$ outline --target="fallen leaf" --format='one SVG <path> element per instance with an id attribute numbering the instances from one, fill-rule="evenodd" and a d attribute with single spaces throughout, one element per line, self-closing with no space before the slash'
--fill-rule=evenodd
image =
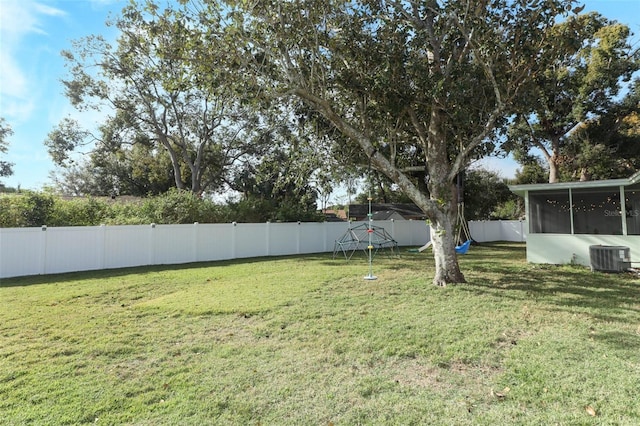
<path id="1" fill-rule="evenodd" d="M 586 406 L 585 409 L 585 410 L 588 414 L 592 416 L 596 416 L 597 414 L 594 408 L 590 406 Z"/>
<path id="2" fill-rule="evenodd" d="M 502 392 L 497 392 L 492 389 L 491 392 L 492 396 L 493 396 L 499 399 L 504 399 L 506 396 L 506 394 Z"/>

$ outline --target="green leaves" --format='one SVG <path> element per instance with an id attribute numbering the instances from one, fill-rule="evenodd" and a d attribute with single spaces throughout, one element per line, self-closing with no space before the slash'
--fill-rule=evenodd
<path id="1" fill-rule="evenodd" d="M 121 31 L 114 47 L 99 36 L 90 36 L 75 42 L 73 51 L 62 52 L 69 65 L 70 75 L 64 82 L 67 96 L 78 109 L 94 108 L 112 116 L 105 119 L 100 127 L 101 135 L 90 139 L 86 131 L 78 129 L 74 132 L 63 122 L 50 136 L 48 143 L 51 155 L 58 164 L 66 164 L 71 152 L 84 143 L 86 138 L 95 143 L 94 153 L 118 151 L 121 156 L 135 157 L 134 150 L 123 148 L 140 144 L 164 151 L 171 164 L 168 175 L 173 177 L 175 187 L 197 193 L 217 190 L 229 179 L 236 162 L 250 157 L 250 143 L 255 140 L 258 111 L 255 101 L 260 82 L 254 78 L 248 83 L 241 78 L 248 74 L 238 71 L 240 63 L 233 37 L 225 35 L 227 24 L 222 22 L 223 14 L 214 1 L 192 9 L 193 4 L 175 5 L 163 9 L 152 0 L 142 4 L 130 3 L 112 23 Z M 116 191 L 132 190 L 125 182 L 137 177 L 119 175 Z M 112 162 L 112 169 L 126 170 Z"/>
<path id="2" fill-rule="evenodd" d="M 637 55 L 630 55 L 629 30 L 626 26 L 608 20 L 596 13 L 570 16 L 565 20 L 554 25 L 546 32 L 540 55 L 541 71 L 519 100 L 521 115 L 511 128 L 511 134 L 514 138 L 509 144 L 518 144 L 520 150 L 526 151 L 532 146 L 542 150 L 550 169 L 550 181 L 554 181 L 564 174 L 565 178 L 571 174 L 566 166 L 569 162 L 560 163 L 558 159 L 570 154 L 566 149 L 569 133 L 577 124 L 606 113 L 614 106 L 616 97 L 622 88 L 622 82 L 628 81 L 632 73 L 640 67 Z M 514 150 L 514 146 L 506 146 L 510 150 Z M 515 126 L 520 127 L 520 131 L 515 131 Z"/>
<path id="3" fill-rule="evenodd" d="M 43 142 L 47 147 L 48 151 L 54 162 L 58 165 L 63 166 L 73 161 L 70 154 L 77 148 L 91 143 L 94 141 L 90 133 L 82 129 L 76 120 L 69 118 L 65 118 L 54 130 L 49 133 L 47 139 Z"/>
<path id="4" fill-rule="evenodd" d="M 6 139 L 14 133 L 10 125 L 6 124 L 5 119 L 0 116 L 0 154 L 4 154 L 8 151 L 9 141 Z M 6 161 L 0 161 L 0 177 L 5 176 L 9 176 L 13 173 L 12 168 L 13 164 Z"/>

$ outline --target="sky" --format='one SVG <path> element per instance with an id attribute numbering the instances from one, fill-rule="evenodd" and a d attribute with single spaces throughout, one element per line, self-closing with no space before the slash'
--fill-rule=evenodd
<path id="1" fill-rule="evenodd" d="M 106 26 L 105 22 L 110 16 L 117 15 L 128 2 L 124 0 L 0 0 L 0 115 L 11 127 L 14 133 L 8 140 L 10 144 L 7 155 L 3 155 L 2 160 L 14 163 L 12 176 L 0 178 L 2 183 L 9 187 L 38 190 L 51 183 L 49 175 L 55 168 L 44 145 L 48 134 L 64 117 L 71 116 L 89 127 L 95 127 L 101 116 L 96 112 L 81 114 L 72 107 L 64 95 L 64 90 L 60 80 L 67 75 L 60 51 L 71 48 L 71 41 L 93 34 L 103 35 L 107 40 L 114 40 L 117 35 L 114 29 Z M 635 35 L 633 39 L 640 43 L 640 0 L 582 0 L 586 11 L 597 11 L 608 18 L 627 24 Z M 507 178 L 513 178 L 518 164 L 508 159 L 487 158 L 479 164 Z"/>

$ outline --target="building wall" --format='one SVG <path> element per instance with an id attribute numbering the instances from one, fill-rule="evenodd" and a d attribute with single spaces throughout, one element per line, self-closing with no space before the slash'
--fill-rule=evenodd
<path id="1" fill-rule="evenodd" d="M 640 260 L 640 208 L 640 192 L 635 184 L 627 187 L 625 181 L 601 181 L 527 185 L 520 186 L 521 195 L 525 198 L 525 206 L 529 223 L 525 222 L 524 229 L 529 230 L 527 223 L 531 224 L 531 233 L 527 233 L 527 261 L 533 263 L 564 264 L 572 263 L 587 266 L 591 264 L 589 247 L 593 245 L 629 247 L 632 264 Z"/>
<path id="2" fill-rule="evenodd" d="M 640 262 L 640 236 L 602 235 L 588 235 L 584 234 L 578 235 L 548 234 L 529 234 L 527 237 L 527 261 L 533 263 L 564 264 L 568 264 L 573 263 L 586 266 L 590 266 L 589 246 L 594 245 L 617 246 L 624 246 L 630 248 L 630 252 L 631 262 Z"/>

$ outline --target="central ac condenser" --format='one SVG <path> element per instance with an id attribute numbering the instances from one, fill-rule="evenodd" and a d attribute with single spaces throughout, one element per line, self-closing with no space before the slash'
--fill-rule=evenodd
<path id="1" fill-rule="evenodd" d="M 623 272 L 631 268 L 630 257 L 630 251 L 629 247 L 621 246 L 590 245 L 589 249 L 590 255 L 590 263 L 592 271 L 617 272 Z"/>

